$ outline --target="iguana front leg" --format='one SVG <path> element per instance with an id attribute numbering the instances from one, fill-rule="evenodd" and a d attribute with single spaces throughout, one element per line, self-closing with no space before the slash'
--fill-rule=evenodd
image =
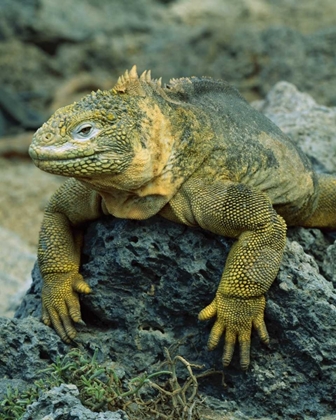
<path id="1" fill-rule="evenodd" d="M 256 328 L 262 340 L 268 343 L 268 335 L 264 321 L 265 294 L 274 280 L 279 268 L 285 244 L 286 225 L 284 221 L 274 210 L 268 197 L 263 193 L 246 185 L 229 182 L 221 184 L 206 185 L 199 180 L 191 179 L 183 187 L 179 194 L 171 200 L 170 206 L 174 214 L 179 220 L 188 224 L 194 224 L 213 232 L 226 236 L 239 238 L 230 251 L 216 295 L 212 303 L 200 312 L 199 319 L 204 320 L 217 316 L 217 319 L 212 329 L 208 343 L 209 349 L 213 349 L 218 343 L 221 336 L 225 331 L 225 342 L 223 358 L 223 363 L 226 367 L 231 360 L 236 340 L 240 342 L 240 353 L 241 365 L 244 370 L 248 367 L 250 359 L 250 338 L 252 326 Z"/>
<path id="2" fill-rule="evenodd" d="M 97 218 L 102 215 L 101 206 L 101 200 L 97 193 L 85 187 L 76 180 L 71 178 L 65 182 L 53 196 L 46 208 L 39 239 L 38 258 L 39 265 L 43 279 L 42 296 L 42 320 L 47 325 L 52 325 L 58 334 L 64 341 L 68 342 L 75 337 L 76 331 L 72 321 L 77 322 L 81 321 L 81 317 L 78 293 L 90 293 L 91 289 L 78 272 L 80 261 L 80 251 L 82 239 L 82 232 L 77 227 L 83 222 Z"/>

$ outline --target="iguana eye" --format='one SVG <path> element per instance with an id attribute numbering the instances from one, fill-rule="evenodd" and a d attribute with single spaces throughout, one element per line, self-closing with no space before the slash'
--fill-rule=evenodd
<path id="1" fill-rule="evenodd" d="M 73 131 L 73 138 L 79 140 L 86 140 L 91 138 L 97 134 L 100 130 L 92 123 L 85 122 L 77 126 Z"/>
<path id="2" fill-rule="evenodd" d="M 86 125 L 80 129 L 79 134 L 83 135 L 84 136 L 88 135 L 91 132 L 92 128 L 90 125 Z"/>

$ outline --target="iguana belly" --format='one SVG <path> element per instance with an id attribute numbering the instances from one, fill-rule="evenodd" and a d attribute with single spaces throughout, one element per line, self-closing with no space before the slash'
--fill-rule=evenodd
<path id="1" fill-rule="evenodd" d="M 166 197 L 153 195 L 142 197 L 128 192 L 118 191 L 115 195 L 111 193 L 100 193 L 103 199 L 102 204 L 102 209 L 105 214 L 109 214 L 115 217 L 121 218 L 141 220 L 149 218 L 160 211 L 167 201 Z"/>

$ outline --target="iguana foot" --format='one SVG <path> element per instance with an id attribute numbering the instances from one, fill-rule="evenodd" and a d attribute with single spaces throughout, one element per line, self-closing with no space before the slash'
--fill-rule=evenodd
<path id="1" fill-rule="evenodd" d="M 269 343 L 269 337 L 264 320 L 265 298 L 264 296 L 245 299 L 233 297 L 226 297 L 218 292 L 212 303 L 202 310 L 199 314 L 199 320 L 207 320 L 217 315 L 217 319 L 211 331 L 208 343 L 209 350 L 215 349 L 223 333 L 225 332 L 225 341 L 223 357 L 223 364 L 225 367 L 229 365 L 231 361 L 236 341 L 238 339 L 240 346 L 240 360 L 241 368 L 245 370 L 248 368 L 250 361 L 250 344 L 252 325 L 257 331 L 262 341 L 267 344 Z"/>
<path id="2" fill-rule="evenodd" d="M 42 321 L 48 326 L 52 325 L 63 341 L 70 343 L 75 337 L 77 332 L 73 325 L 73 321 L 77 323 L 82 322 L 80 308 L 78 293 L 83 293 L 87 294 L 92 291 L 81 275 L 77 273 L 53 273 L 44 275 L 44 284 L 42 290 Z"/>

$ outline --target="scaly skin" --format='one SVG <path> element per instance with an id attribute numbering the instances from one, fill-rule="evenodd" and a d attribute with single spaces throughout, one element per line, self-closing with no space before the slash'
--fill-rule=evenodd
<path id="1" fill-rule="evenodd" d="M 36 132 L 29 152 L 36 166 L 46 171 L 71 177 L 54 195 L 46 209 L 39 242 L 38 259 L 44 282 L 42 294 L 43 320 L 47 325 L 52 325 L 64 341 L 70 341 L 77 334 L 72 322 L 81 322 L 78 293 L 90 293 L 90 288 L 79 273 L 82 223 L 107 214 L 120 218 L 146 219 L 155 214 L 189 226 L 199 226 L 212 232 L 237 239 L 229 254 L 215 298 L 198 316 L 202 320 L 217 317 L 208 342 L 209 349 L 214 348 L 225 333 L 223 366 L 230 364 L 236 341 L 239 340 L 241 367 L 247 369 L 250 359 L 250 339 L 252 327 L 257 330 L 262 341 L 268 343 L 269 339 L 264 320 L 265 295 L 277 274 L 285 245 L 286 225 L 294 225 L 336 228 L 336 178 L 315 175 L 308 160 L 274 124 L 255 110 L 231 87 L 224 82 L 205 78 L 172 79 L 164 88 L 145 71 L 139 78 L 135 67 L 120 78 L 113 90 L 93 92 L 77 103 L 60 109 Z"/>

